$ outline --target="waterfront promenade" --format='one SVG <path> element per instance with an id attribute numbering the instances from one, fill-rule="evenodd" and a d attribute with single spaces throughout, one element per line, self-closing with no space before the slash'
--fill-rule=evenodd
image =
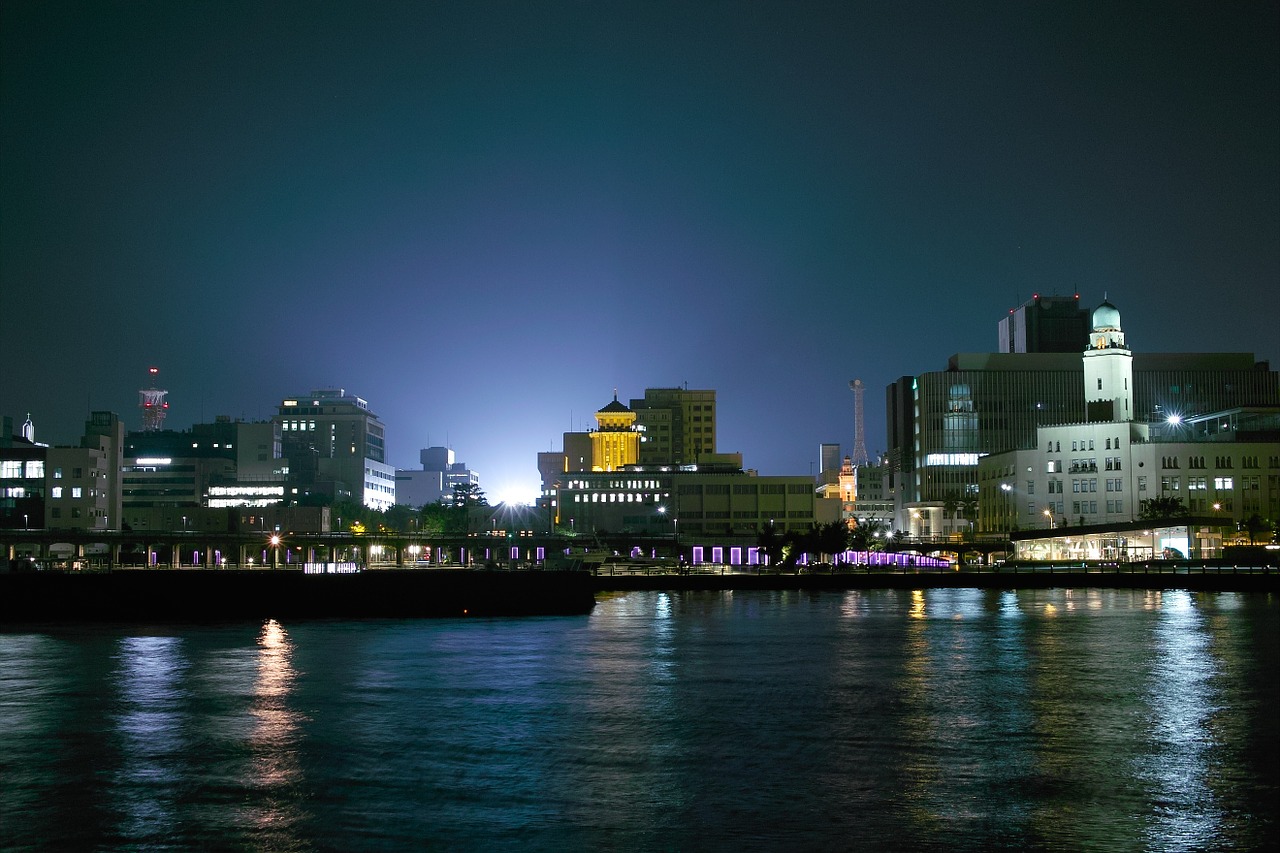
<path id="1" fill-rule="evenodd" d="M 1280 592 L 1280 572 L 1274 567 L 1251 567 L 1220 563 L 1174 564 L 1170 562 L 1083 567 L 1078 563 L 1071 565 L 1012 564 L 996 568 L 879 570 L 867 571 L 854 566 L 835 571 L 825 567 L 797 572 L 765 571 L 755 572 L 733 571 L 723 566 L 700 566 L 685 572 L 651 571 L 605 566 L 594 574 L 594 587 L 598 592 L 638 590 L 875 589 L 1040 589 L 1047 588 L 1184 589 L 1198 591 L 1251 591 Z"/>

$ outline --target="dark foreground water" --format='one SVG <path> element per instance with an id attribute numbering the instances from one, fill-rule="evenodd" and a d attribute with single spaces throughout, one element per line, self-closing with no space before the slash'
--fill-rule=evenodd
<path id="1" fill-rule="evenodd" d="M 1275 848 L 1280 794 L 1280 600 L 1270 595 L 1088 590 L 1019 592 L 932 590 L 919 592 L 633 593 L 604 598 L 590 617 L 501 620 L 391 621 L 160 627 L 23 628 L 0 633 L 0 845 L 6 849 L 515 850 L 1214 850 Z"/>

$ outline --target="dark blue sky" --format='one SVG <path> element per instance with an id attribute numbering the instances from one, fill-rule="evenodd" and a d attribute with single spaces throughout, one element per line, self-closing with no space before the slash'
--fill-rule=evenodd
<path id="1" fill-rule="evenodd" d="M 137 427 L 137 391 L 154 363 L 169 391 L 174 428 L 219 415 L 269 417 L 282 397 L 333 384 L 365 397 L 386 422 L 391 463 L 416 468 L 418 447 L 449 442 L 493 496 L 537 486 L 535 458 L 612 398 L 683 383 L 718 390 L 720 446 L 766 474 L 808 473 L 824 440 L 853 447 L 852 378 L 867 382 L 868 450 L 884 449 L 883 387 L 897 376 L 942 368 L 952 352 L 994 350 L 998 317 L 1033 294 L 1079 294 L 1090 307 L 1106 295 L 1120 307 L 1132 348 L 1144 351 L 1251 351 L 1276 363 L 1280 283 L 1280 3 L 870 3 L 60 3 L 7 0 L 0 24 L 0 413 L 34 417 L 41 440 L 73 442 L 88 408 L 116 409 Z"/>

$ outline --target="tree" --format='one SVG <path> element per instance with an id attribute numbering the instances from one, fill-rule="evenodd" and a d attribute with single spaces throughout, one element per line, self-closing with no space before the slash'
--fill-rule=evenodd
<path id="1" fill-rule="evenodd" d="M 833 556 L 843 552 L 848 549 L 849 536 L 850 530 L 843 521 L 832 521 L 817 527 L 817 539 L 821 553 Z"/>
<path id="2" fill-rule="evenodd" d="M 848 540 L 848 546 L 855 551 L 869 551 L 882 550 L 889 536 L 889 528 L 887 523 L 878 519 L 869 519 L 858 523 L 849 533 Z"/>
<path id="3" fill-rule="evenodd" d="M 459 484 L 454 486 L 453 493 L 453 502 L 455 506 L 466 507 L 485 507 L 489 506 L 487 498 L 478 484 Z"/>
<path id="4" fill-rule="evenodd" d="M 1180 498 L 1168 496 L 1161 496 L 1154 498 L 1142 500 L 1140 504 L 1139 518 L 1143 520 L 1163 520 L 1181 518 L 1188 516 L 1188 510 Z"/>
<path id="5" fill-rule="evenodd" d="M 954 493 L 950 493 L 943 499 L 943 505 L 944 517 L 951 519 L 953 528 L 959 516 L 961 502 L 959 497 Z"/>
<path id="6" fill-rule="evenodd" d="M 1250 546 L 1256 544 L 1261 540 L 1265 538 L 1266 534 L 1270 534 L 1274 528 L 1271 522 L 1263 518 L 1257 513 L 1253 513 L 1241 523 L 1242 529 L 1248 534 Z"/>
<path id="7" fill-rule="evenodd" d="M 413 526 L 412 522 L 415 518 L 415 514 L 411 508 L 401 503 L 390 507 L 383 512 L 383 518 L 380 525 L 383 530 L 398 532 L 413 532 Z"/>
<path id="8" fill-rule="evenodd" d="M 970 495 L 966 495 L 958 500 L 957 503 L 960 514 L 968 521 L 968 538 L 972 541 L 972 536 L 977 518 L 978 506 L 978 500 L 976 496 Z"/>
<path id="9" fill-rule="evenodd" d="M 757 544 L 764 553 L 770 565 L 778 566 L 783 562 L 786 537 L 782 535 L 772 522 L 762 527 L 757 537 Z"/>

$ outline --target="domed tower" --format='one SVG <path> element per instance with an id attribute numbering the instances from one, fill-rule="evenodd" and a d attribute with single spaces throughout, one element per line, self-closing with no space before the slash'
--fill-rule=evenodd
<path id="1" fill-rule="evenodd" d="M 1118 309 L 1106 300 L 1093 311 L 1089 342 L 1083 354 L 1083 369 L 1085 386 L 1086 418 L 1089 423 L 1130 421 L 1133 417 L 1133 382 L 1132 353 L 1126 346 Z"/>
<path id="2" fill-rule="evenodd" d="M 618 470 L 627 465 L 638 464 L 640 441 L 640 433 L 635 429 L 636 413 L 618 401 L 616 390 L 612 401 L 596 412 L 597 429 L 590 433 L 593 471 L 611 471 Z"/>

